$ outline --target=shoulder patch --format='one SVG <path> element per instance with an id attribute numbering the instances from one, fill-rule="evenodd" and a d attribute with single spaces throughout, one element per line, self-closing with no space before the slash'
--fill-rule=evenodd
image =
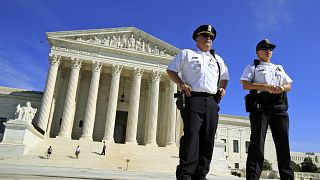
<path id="1" fill-rule="evenodd" d="M 278 66 L 276 69 L 276 70 L 281 72 L 282 71 L 280 67 Z"/>

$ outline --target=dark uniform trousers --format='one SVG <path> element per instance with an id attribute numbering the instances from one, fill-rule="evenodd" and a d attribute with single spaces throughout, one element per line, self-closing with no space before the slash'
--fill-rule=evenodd
<path id="1" fill-rule="evenodd" d="M 289 119 L 287 111 L 254 111 L 250 113 L 251 133 L 250 143 L 246 167 L 246 180 L 258 180 L 261 174 L 264 157 L 264 147 L 267 130 L 269 124 L 275 144 L 278 163 L 278 167 L 280 175 L 281 180 L 294 180 L 294 174 L 292 169 L 290 165 L 291 162 L 288 135 L 289 137 Z"/>
<path id="2" fill-rule="evenodd" d="M 205 177 L 209 170 L 210 162 L 211 162 L 214 144 L 214 137 L 216 132 L 218 121 L 218 115 L 219 107 L 215 101 L 212 96 L 208 96 L 201 93 L 196 94 L 194 92 L 191 97 L 186 97 L 186 105 L 184 109 L 180 111 L 183 119 L 184 125 L 183 129 L 184 133 L 180 140 L 180 147 L 179 154 L 180 162 L 177 167 L 176 174 L 177 179 L 190 179 L 194 180 L 199 179 Z"/>

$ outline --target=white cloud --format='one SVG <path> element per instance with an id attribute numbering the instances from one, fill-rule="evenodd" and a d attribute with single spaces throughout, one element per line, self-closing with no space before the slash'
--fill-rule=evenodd
<path id="1" fill-rule="evenodd" d="M 1 46 L 0 42 L 0 69 L 1 67 L 0 76 L 0 86 L 5 86 L 17 88 L 21 88 L 31 90 L 35 90 L 42 91 L 43 87 L 42 80 L 46 72 L 41 68 L 40 68 L 38 64 L 34 64 L 30 61 L 31 57 L 25 54 L 20 54 L 19 51 L 14 51 L 14 56 L 8 53 L 4 46 Z"/>
<path id="2" fill-rule="evenodd" d="M 257 26 L 258 30 L 265 33 L 268 32 L 285 28 L 289 28 L 292 23 L 294 20 L 293 12 L 292 8 L 296 1 L 292 0 L 271 0 L 265 1 L 255 0 L 251 0 L 250 2 L 249 0 L 249 5 L 253 11 L 253 15 L 254 15 L 257 21 Z"/>

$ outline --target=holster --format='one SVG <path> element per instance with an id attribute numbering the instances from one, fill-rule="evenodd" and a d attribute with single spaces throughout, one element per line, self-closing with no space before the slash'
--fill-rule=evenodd
<path id="1" fill-rule="evenodd" d="M 179 91 L 178 92 L 174 94 L 174 98 L 177 98 L 176 103 L 176 105 L 179 110 L 183 110 L 185 107 L 185 94 L 183 92 Z"/>
<path id="2" fill-rule="evenodd" d="M 221 95 L 222 91 L 218 90 L 217 92 L 213 97 L 217 104 L 219 104 L 221 100 L 222 96 Z"/>
<path id="3" fill-rule="evenodd" d="M 258 95 L 256 91 L 252 90 L 253 91 L 249 91 L 251 92 L 245 96 L 245 104 L 246 112 L 258 111 L 262 109 L 262 107 L 258 97 Z"/>

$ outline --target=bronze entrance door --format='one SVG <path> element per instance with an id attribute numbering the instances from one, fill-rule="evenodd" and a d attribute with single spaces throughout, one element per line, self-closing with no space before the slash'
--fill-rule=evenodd
<path id="1" fill-rule="evenodd" d="M 115 143 L 125 143 L 126 133 L 126 128 L 127 122 L 128 112 L 124 111 L 117 111 L 116 114 L 116 118 L 114 132 L 114 137 Z"/>

